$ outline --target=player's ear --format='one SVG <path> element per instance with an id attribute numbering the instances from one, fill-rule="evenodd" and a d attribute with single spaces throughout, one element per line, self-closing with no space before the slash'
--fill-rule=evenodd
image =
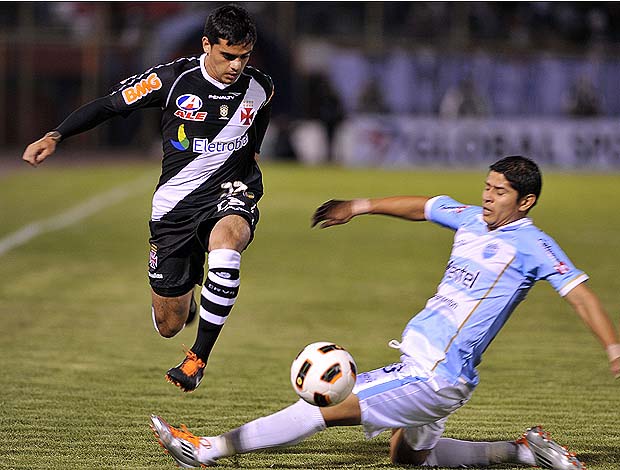
<path id="1" fill-rule="evenodd" d="M 208 54 L 210 51 L 211 46 L 209 41 L 208 38 L 203 36 L 202 39 L 202 41 L 203 51 Z"/>
<path id="2" fill-rule="evenodd" d="M 536 195 L 532 194 L 528 194 L 521 199 L 519 206 L 519 210 L 525 213 L 527 213 L 534 205 L 536 201 Z"/>

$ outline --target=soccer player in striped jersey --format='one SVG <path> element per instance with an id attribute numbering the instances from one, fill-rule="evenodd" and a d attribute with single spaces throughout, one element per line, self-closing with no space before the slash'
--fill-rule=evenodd
<path id="1" fill-rule="evenodd" d="M 352 394 L 340 404 L 327 408 L 314 407 L 301 400 L 285 409 L 215 437 L 196 437 L 185 429 L 176 429 L 157 416 L 151 416 L 152 426 L 161 443 L 181 466 L 212 464 L 220 458 L 267 448 L 292 445 L 330 426 L 362 425 L 367 438 L 391 429 L 390 456 L 394 463 L 459 468 L 511 463 L 563 470 L 584 470 L 585 466 L 578 457 L 559 445 L 539 426 L 530 428 L 516 441 L 475 442 L 442 438 L 447 418 L 469 400 L 479 381 L 476 368 L 484 352 L 518 305 L 537 281 L 546 280 L 574 309 L 606 349 L 612 374 L 620 378 L 620 346 L 616 329 L 596 296 L 586 285 L 588 275 L 575 267 L 553 239 L 536 227 L 527 215 L 540 196 L 542 181 L 538 166 L 527 158 L 516 156 L 503 159 L 490 166 L 482 196 L 482 207 L 463 204 L 448 197 L 403 196 L 345 201 L 328 201 L 315 212 L 312 223 L 323 228 L 346 223 L 360 214 L 383 214 L 413 221 L 427 220 L 456 231 L 450 259 L 436 293 L 427 302 L 425 308 L 411 319 L 404 330 L 401 341 L 391 340 L 390 345 L 400 350 L 402 361 L 359 375 Z"/>
<path id="2" fill-rule="evenodd" d="M 262 178 L 257 159 L 269 121 L 274 88 L 270 77 L 257 69 L 247 65 L 257 38 L 256 28 L 246 9 L 233 5 L 225 5 L 214 10 L 206 20 L 202 41 L 203 55 L 180 58 L 169 63 L 158 65 L 120 82 L 110 93 L 79 108 L 58 126 L 25 149 L 23 160 L 36 167 L 54 152 L 58 143 L 67 138 L 90 129 L 117 115 L 126 116 L 141 108 L 161 108 L 161 130 L 163 150 L 162 172 L 153 195 L 150 229 L 149 279 L 152 291 L 152 315 L 155 328 L 164 337 L 173 337 L 200 312 L 197 338 L 181 363 L 167 372 L 166 378 L 186 392 L 193 391 L 200 384 L 209 355 L 234 304 L 239 290 L 241 252 L 251 243 L 259 217 L 258 203 L 263 193 Z M 202 288 L 200 306 L 194 300 L 194 286 L 203 284 L 205 256 L 208 252 L 208 272 Z"/>

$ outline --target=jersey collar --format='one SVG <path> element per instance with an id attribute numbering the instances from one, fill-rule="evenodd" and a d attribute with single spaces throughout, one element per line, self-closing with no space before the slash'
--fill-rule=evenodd
<path id="1" fill-rule="evenodd" d="M 494 232 L 507 231 L 511 231 L 516 230 L 522 227 L 533 225 L 532 219 L 528 217 L 525 217 L 510 223 L 502 226 L 492 231 Z M 486 227 L 486 223 L 484 221 L 482 214 L 478 214 L 477 217 L 478 221 Z M 487 230 L 488 233 L 488 227 Z"/>
<path id="2" fill-rule="evenodd" d="M 500 231 L 511 231 L 516 230 L 522 227 L 528 226 L 533 224 L 533 223 L 532 219 L 528 217 L 525 217 L 520 219 L 502 226 L 495 230 Z"/>
<path id="3" fill-rule="evenodd" d="M 205 66 L 205 59 L 208 53 L 203 53 L 200 57 L 200 67 L 203 77 L 208 81 L 219 89 L 222 90 L 235 83 L 235 82 L 229 84 L 225 84 L 211 77 L 208 73 Z"/>

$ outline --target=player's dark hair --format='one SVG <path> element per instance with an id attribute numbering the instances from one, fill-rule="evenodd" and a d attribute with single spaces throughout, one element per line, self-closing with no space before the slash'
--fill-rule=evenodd
<path id="1" fill-rule="evenodd" d="M 212 45 L 218 44 L 220 39 L 227 41 L 229 45 L 252 45 L 256 42 L 257 36 L 256 27 L 248 12 L 243 8 L 237 5 L 229 4 L 217 8 L 209 15 L 205 23 L 203 34 Z"/>
<path id="2" fill-rule="evenodd" d="M 542 187 L 542 178 L 540 170 L 537 164 L 532 160 L 522 156 L 509 156 L 496 162 L 489 167 L 490 170 L 504 175 L 506 179 L 517 192 L 519 200 L 529 194 L 534 194 L 536 197 L 535 205 L 540 195 Z"/>

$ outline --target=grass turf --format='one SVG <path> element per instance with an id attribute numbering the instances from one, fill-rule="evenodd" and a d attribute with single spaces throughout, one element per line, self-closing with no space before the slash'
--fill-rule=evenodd
<path id="1" fill-rule="evenodd" d="M 389 338 L 398 338 L 405 323 L 433 293 L 449 255 L 452 233 L 431 224 L 406 222 L 379 216 L 360 217 L 344 227 L 309 230 L 311 211 L 327 199 L 400 194 L 449 194 L 464 202 L 478 203 L 485 171 L 457 172 L 355 170 L 326 167 L 310 168 L 274 163 L 263 165 L 267 192 L 261 202 L 261 219 L 255 240 L 243 257 L 240 297 L 215 349 L 200 389 L 185 395 L 164 381 L 164 372 L 182 358 L 181 343 L 192 345 L 196 328 L 189 328 L 170 341 L 160 338 L 152 328 L 146 271 L 151 188 L 139 189 L 128 198 L 62 230 L 46 233 L 0 256 L 0 366 L 3 376 L 0 398 L 0 469 L 173 468 L 171 459 L 162 453 L 148 429 L 148 414 L 157 412 L 174 424 L 185 422 L 196 434 L 215 434 L 279 409 L 296 399 L 287 374 L 292 357 L 307 343 L 324 339 L 339 342 L 350 350 L 362 371 L 398 360 L 397 352 L 385 346 Z M 481 383 L 470 402 L 449 419 L 446 436 L 475 440 L 513 439 L 531 424 L 543 424 L 553 436 L 583 457 L 590 470 L 610 470 L 620 468 L 619 387 L 608 372 L 604 352 L 565 302 L 547 285 L 541 283 L 530 293 L 487 352 L 480 367 Z M 591 275 L 590 284 L 618 322 L 620 279 L 616 272 L 619 249 L 620 216 L 614 207 L 620 176 L 546 172 L 541 203 L 531 213 L 538 226 L 552 234 L 576 264 Z M 15 171 L 0 179 L 0 239 L 27 224 L 51 216 L 111 188 L 151 175 L 154 184 L 159 173 L 156 165 L 111 163 L 86 167 L 58 168 L 50 162 L 40 168 Z M 387 433 L 367 442 L 358 427 L 327 430 L 295 447 L 240 456 L 220 462 L 223 468 L 392 468 L 387 457 Z"/>

